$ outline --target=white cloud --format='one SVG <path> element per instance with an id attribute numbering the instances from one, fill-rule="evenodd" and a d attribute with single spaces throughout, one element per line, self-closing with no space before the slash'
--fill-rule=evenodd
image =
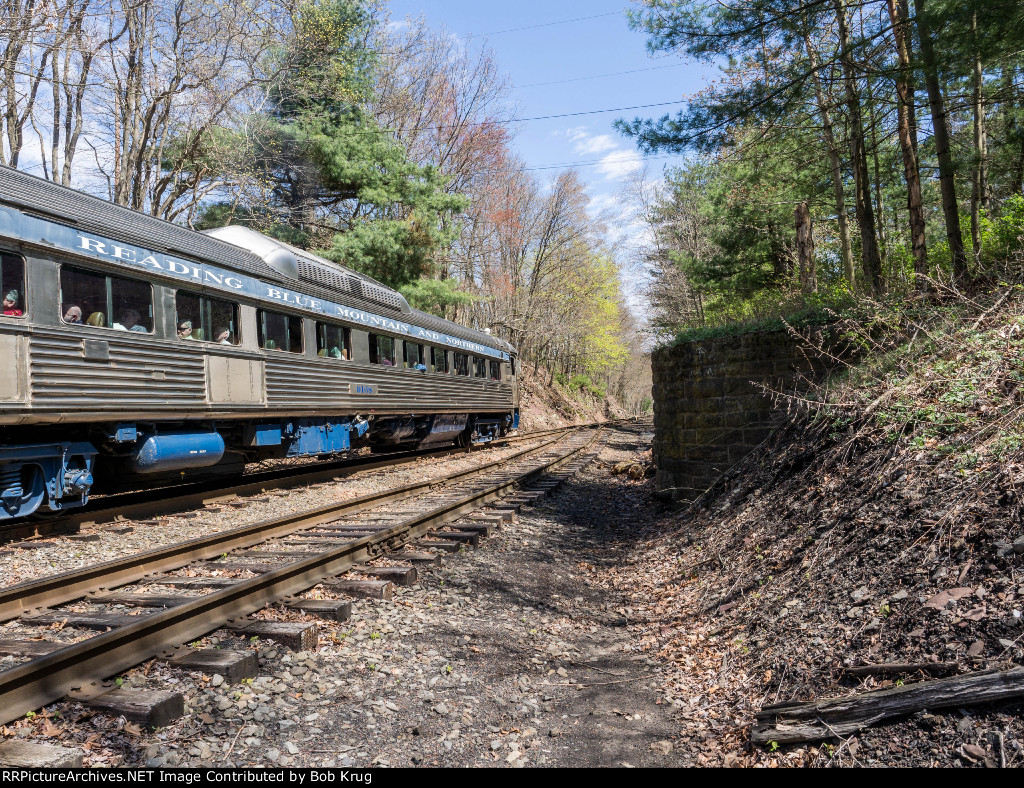
<path id="1" fill-rule="evenodd" d="M 588 137 L 584 134 L 581 138 L 577 138 L 575 148 L 576 152 L 582 155 L 596 155 L 618 149 L 620 143 L 610 135 L 600 135 Z"/>
<path id="2" fill-rule="evenodd" d="M 620 179 L 642 168 L 644 160 L 638 151 L 625 149 L 619 149 L 603 157 L 597 167 L 598 172 L 605 176 L 605 180 L 615 180 Z"/>

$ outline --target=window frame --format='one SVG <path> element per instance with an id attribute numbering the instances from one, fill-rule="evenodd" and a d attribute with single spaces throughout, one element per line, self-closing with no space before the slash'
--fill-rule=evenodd
<path id="1" fill-rule="evenodd" d="M 502 363 L 500 360 L 488 359 L 488 365 L 489 379 L 493 382 L 502 382 Z M 497 371 L 497 375 L 495 378 L 495 369 Z"/>
<path id="2" fill-rule="evenodd" d="M 368 338 L 370 363 L 377 366 L 393 368 L 397 368 L 397 338 L 391 335 L 379 333 L 369 333 Z M 388 364 L 382 364 L 378 341 L 380 339 L 386 339 L 391 341 L 391 350 L 390 357 L 385 356 L 392 363 Z"/>
<path id="3" fill-rule="evenodd" d="M 405 340 L 403 343 L 403 367 L 408 370 L 412 370 L 416 371 L 415 364 L 410 366 L 408 355 L 408 347 L 414 347 L 418 348 L 418 355 L 419 359 L 417 363 L 421 364 L 426 367 L 424 356 L 425 356 L 425 345 L 420 343 L 412 342 Z"/>
<path id="4" fill-rule="evenodd" d="M 351 328 L 340 324 L 324 321 L 315 321 L 316 345 L 317 357 L 327 359 L 334 361 L 352 361 L 352 351 Z M 320 355 L 321 350 L 326 350 L 328 344 L 326 340 L 326 329 L 336 329 L 341 331 L 342 345 L 340 349 L 342 354 L 340 358 L 332 356 L 328 354 Z M 320 347 L 322 332 L 323 331 L 324 344 L 322 348 Z"/>
<path id="5" fill-rule="evenodd" d="M 242 344 L 241 315 L 241 304 L 231 300 L 210 296 L 203 293 L 184 289 L 177 289 L 174 294 L 175 319 L 174 323 L 176 339 L 181 342 L 200 342 L 207 344 L 229 347 L 238 347 Z M 179 312 L 178 299 L 181 295 L 198 299 L 199 303 L 200 319 L 204 317 L 205 307 L 210 310 L 211 326 L 216 326 L 212 319 L 212 302 L 219 302 L 233 307 L 233 318 L 231 322 L 236 328 L 232 332 L 230 324 L 228 328 L 235 340 L 227 345 L 217 342 L 215 337 L 208 339 L 197 339 L 194 335 L 196 328 L 193 321 L 192 335 L 187 340 L 178 336 L 178 330 L 183 318 Z M 211 333 L 216 330 L 211 327 Z"/>
<path id="6" fill-rule="evenodd" d="M 27 294 L 28 266 L 24 255 L 0 249 L 0 289 L 4 290 L 0 294 L 0 318 L 17 319 L 24 319 L 29 317 L 29 308 Z M 19 308 L 22 315 L 2 315 L 2 300 L 8 291 L 7 286 L 3 286 L 4 258 L 12 258 L 20 263 L 20 283 L 17 289 L 19 296 Z"/>
<path id="7" fill-rule="evenodd" d="M 434 374 L 447 375 L 451 373 L 451 369 L 448 358 L 448 353 L 446 349 L 435 346 L 428 346 L 431 352 L 431 364 L 429 370 Z M 438 371 L 436 361 L 438 355 L 444 360 L 444 368 Z"/>
<path id="8" fill-rule="evenodd" d="M 472 378 L 472 355 L 455 352 L 453 359 L 453 367 L 454 375 L 458 377 L 463 377 Z M 466 360 L 466 372 L 459 371 L 459 359 L 461 358 Z"/>
<path id="9" fill-rule="evenodd" d="M 484 380 L 488 379 L 487 357 L 473 355 L 472 358 L 473 362 L 471 368 L 473 372 L 472 377 L 478 380 Z"/>
<path id="10" fill-rule="evenodd" d="M 58 303 L 60 325 L 82 327 L 92 330 L 96 329 L 154 337 L 156 333 L 156 305 L 154 283 L 148 280 L 122 276 L 109 273 L 101 269 L 95 269 L 61 262 L 58 267 Z M 65 304 L 64 293 L 64 273 L 76 272 L 105 279 L 104 296 L 106 300 L 103 326 L 89 325 L 87 317 L 78 323 L 68 323 L 64 318 L 70 306 L 80 306 L 76 304 Z M 147 316 L 154 326 L 144 332 L 116 329 L 109 319 L 114 297 L 113 292 L 113 280 L 147 286 L 149 293 L 149 312 Z M 140 312 L 140 318 L 144 316 Z"/>
<path id="11" fill-rule="evenodd" d="M 265 308 L 261 306 L 256 309 L 257 337 L 259 349 L 264 352 L 273 353 L 283 352 L 293 355 L 303 355 L 306 347 L 305 336 L 305 320 L 300 316 L 287 312 L 281 312 Z M 285 348 L 267 348 L 265 344 L 268 340 L 265 319 L 267 315 L 282 317 L 288 321 L 287 336 L 289 347 Z M 291 348 L 292 331 L 291 327 L 291 321 L 297 321 L 299 328 L 298 333 L 299 347 L 296 351 Z"/>

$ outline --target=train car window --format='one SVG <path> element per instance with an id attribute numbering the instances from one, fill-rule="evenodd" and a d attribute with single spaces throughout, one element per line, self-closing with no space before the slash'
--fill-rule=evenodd
<path id="1" fill-rule="evenodd" d="M 474 372 L 474 378 L 487 378 L 487 359 L 473 356 Z"/>
<path id="2" fill-rule="evenodd" d="M 317 355 L 321 357 L 346 360 L 351 358 L 351 345 L 350 330 L 337 325 L 317 322 Z"/>
<path id="3" fill-rule="evenodd" d="M 403 344 L 403 359 L 405 368 L 426 371 L 424 346 L 406 341 Z"/>
<path id="4" fill-rule="evenodd" d="M 501 366 L 500 362 L 494 361 L 489 362 L 490 379 L 494 381 L 501 381 Z"/>
<path id="5" fill-rule="evenodd" d="M 444 349 L 433 347 L 430 349 L 431 355 L 431 371 L 436 373 L 445 374 L 449 373 L 448 358 L 447 353 Z"/>
<path id="6" fill-rule="evenodd" d="M 60 309 L 64 322 L 70 324 L 83 324 L 99 328 L 107 328 L 138 333 L 151 333 L 153 329 L 153 298 L 151 286 L 145 282 L 111 276 L 63 265 L 60 275 Z"/>
<path id="7" fill-rule="evenodd" d="M 517 360 L 515 356 L 510 357 L 510 365 L 511 373 L 514 377 L 517 373 Z"/>
<path id="8" fill-rule="evenodd" d="M 395 342 L 394 338 L 382 335 L 369 334 L 370 358 L 371 363 L 386 366 L 395 366 L 396 355 L 395 352 Z"/>
<path id="9" fill-rule="evenodd" d="M 259 329 L 259 341 L 260 347 L 266 350 L 274 350 L 299 354 L 303 353 L 302 319 L 298 317 L 259 309 L 257 313 L 257 322 Z"/>
<path id="10" fill-rule="evenodd" d="M 468 355 L 459 353 L 454 353 L 454 362 L 455 374 L 459 376 L 470 376 L 470 358 Z"/>
<path id="11" fill-rule="evenodd" d="M 176 295 L 176 320 L 177 334 L 180 339 L 210 342 L 223 345 L 237 345 L 240 341 L 238 315 L 239 308 L 237 304 L 219 299 L 215 299 L 184 291 L 178 291 Z"/>
<path id="12" fill-rule="evenodd" d="M 0 254 L 0 293 L 2 293 L 2 315 L 8 317 L 23 317 L 27 309 L 25 295 L 24 260 L 19 256 L 7 254 Z"/>

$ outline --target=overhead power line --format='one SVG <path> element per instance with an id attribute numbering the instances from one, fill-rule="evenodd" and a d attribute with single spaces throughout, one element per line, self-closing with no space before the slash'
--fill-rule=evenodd
<path id="1" fill-rule="evenodd" d="M 677 63 L 673 64 L 625 71 L 594 75 L 573 78 L 546 82 L 534 83 L 518 86 L 521 89 L 543 86 L 555 85 L 588 80 L 640 73 L 673 68 L 678 68 L 687 65 L 684 63 Z"/>
<path id="2" fill-rule="evenodd" d="M 531 25 L 471 35 L 482 37 L 536 29 L 585 21 L 613 16 L 621 16 L 623 11 L 616 11 L 605 13 L 551 22 Z"/>

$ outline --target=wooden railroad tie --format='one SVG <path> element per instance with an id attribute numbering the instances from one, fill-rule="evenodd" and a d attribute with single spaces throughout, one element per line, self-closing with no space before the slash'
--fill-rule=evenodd
<path id="1" fill-rule="evenodd" d="M 227 629 L 243 637 L 275 640 L 279 644 L 294 651 L 312 651 L 317 649 L 319 644 L 319 629 L 315 623 L 273 622 L 257 620 L 247 620 L 230 624 Z"/>
<path id="2" fill-rule="evenodd" d="M 158 658 L 172 666 L 189 671 L 213 675 L 220 675 L 230 684 L 236 684 L 246 679 L 255 678 L 259 675 L 258 657 L 255 651 L 209 649 L 178 649 L 170 656 Z"/>
<path id="3" fill-rule="evenodd" d="M 393 598 L 394 584 L 387 580 L 332 580 L 321 583 L 324 587 L 332 591 L 344 593 L 352 596 L 366 598 L 388 600 Z"/>

